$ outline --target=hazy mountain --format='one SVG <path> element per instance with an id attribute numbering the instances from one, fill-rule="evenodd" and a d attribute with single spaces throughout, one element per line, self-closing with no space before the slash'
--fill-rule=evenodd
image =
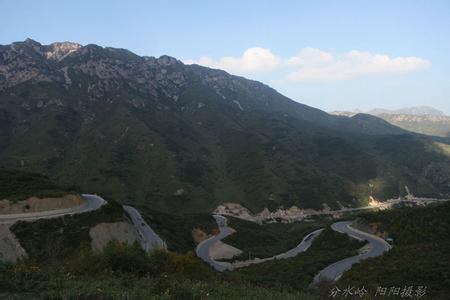
<path id="1" fill-rule="evenodd" d="M 294 102 L 261 83 L 196 65 L 186 65 L 171 57 L 139 57 L 128 50 L 70 43 L 56 43 L 46 46 L 31 40 L 0 46 L 0 165 L 45 173 L 63 184 L 79 185 L 84 191 L 97 193 L 123 201 L 144 203 L 158 209 L 185 211 L 206 211 L 223 202 L 239 202 L 252 209 L 294 205 L 320 208 L 323 202 L 335 207 L 338 202 L 347 205 L 355 205 L 367 200 L 369 193 L 383 199 L 403 193 L 405 184 L 416 194 L 436 196 L 450 192 L 450 159 L 432 139 L 414 135 L 371 115 L 359 114 L 352 117 L 333 116 L 314 108 Z"/>
<path id="2" fill-rule="evenodd" d="M 419 133 L 430 135 L 446 137 L 450 137 L 450 116 L 424 115 L 389 114 L 382 114 L 377 116 L 379 117 L 394 125 L 395 125 L 407 130 Z"/>
<path id="3" fill-rule="evenodd" d="M 438 110 L 431 107 L 423 106 L 413 107 L 394 110 L 389 110 L 378 108 L 371 110 L 367 113 L 383 119 L 391 124 L 412 132 L 414 132 L 429 135 L 445 137 L 450 137 L 450 116 L 445 115 L 444 112 Z M 334 111 L 329 114 L 351 117 L 359 113 L 359 111 Z"/>
<path id="4" fill-rule="evenodd" d="M 430 135 L 441 136 L 446 137 L 450 136 L 450 116 L 446 116 L 443 112 L 431 107 L 423 106 L 418 107 L 413 107 L 396 110 L 392 110 L 374 109 L 368 113 L 379 117 L 394 125 L 398 126 L 404 129 L 415 132 Z"/>
<path id="5" fill-rule="evenodd" d="M 412 107 L 404 108 L 396 110 L 389 110 L 380 108 L 376 108 L 367 112 L 368 114 L 377 115 L 385 114 L 402 115 L 424 116 L 445 116 L 444 112 L 438 110 L 434 108 L 427 106 L 419 106 L 415 107 Z"/>

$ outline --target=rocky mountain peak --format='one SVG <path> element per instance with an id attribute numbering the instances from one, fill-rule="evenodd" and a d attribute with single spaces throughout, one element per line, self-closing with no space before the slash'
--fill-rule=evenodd
<path id="1" fill-rule="evenodd" d="M 31 46 L 35 46 L 40 47 L 41 45 L 40 43 L 30 38 L 27 38 L 23 43 Z"/>
<path id="2" fill-rule="evenodd" d="M 174 65 L 180 63 L 176 58 L 169 56 L 165 55 L 161 55 L 157 60 L 158 64 L 162 66 L 167 66 Z"/>
<path id="3" fill-rule="evenodd" d="M 26 53 L 36 55 L 36 53 L 42 55 L 43 46 L 38 42 L 29 38 L 28 37 L 25 41 L 21 42 L 15 42 L 10 45 L 9 46 L 10 49 L 17 53 L 21 54 Z"/>

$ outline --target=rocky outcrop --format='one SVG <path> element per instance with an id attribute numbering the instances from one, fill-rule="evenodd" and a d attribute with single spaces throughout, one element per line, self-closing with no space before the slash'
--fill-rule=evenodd
<path id="1" fill-rule="evenodd" d="M 31 197 L 25 200 L 19 201 L 14 202 L 6 199 L 0 200 L 0 214 L 13 214 L 30 213 L 46 211 L 63 209 L 80 206 L 87 202 L 79 195 L 64 195 L 66 196 L 59 197 L 45 198 Z"/>
<path id="2" fill-rule="evenodd" d="M 262 223 L 264 222 L 268 223 L 273 222 L 286 222 L 286 223 L 304 220 L 307 216 L 313 214 L 331 212 L 329 205 L 323 204 L 323 209 L 319 211 L 311 209 L 301 209 L 296 206 L 293 206 L 287 209 L 278 208 L 274 211 L 271 211 L 267 208 L 265 208 L 260 212 L 256 214 L 252 214 L 248 209 L 237 203 L 225 203 L 220 205 L 215 209 L 213 213 L 217 214 L 230 216 L 258 223 Z"/>
<path id="3" fill-rule="evenodd" d="M 242 252 L 241 250 L 237 248 L 227 244 L 220 241 L 218 241 L 209 249 L 209 253 L 212 258 L 216 260 L 229 259 L 239 256 Z"/>
<path id="4" fill-rule="evenodd" d="M 114 223 L 102 223 L 98 224 L 90 229 L 89 234 L 91 238 L 91 248 L 95 251 L 100 251 L 111 241 L 116 241 L 130 245 L 139 240 L 135 230 L 133 226 L 125 222 L 116 222 Z"/>

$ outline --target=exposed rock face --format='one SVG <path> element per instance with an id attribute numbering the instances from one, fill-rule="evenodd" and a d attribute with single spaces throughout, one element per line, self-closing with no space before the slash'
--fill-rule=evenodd
<path id="1" fill-rule="evenodd" d="M 220 205 L 215 209 L 213 213 L 218 214 L 232 216 L 236 217 L 255 222 L 257 222 L 257 218 L 254 216 L 252 214 L 248 209 L 237 203 L 225 203 Z"/>
<path id="2" fill-rule="evenodd" d="M 113 223 L 102 223 L 98 224 L 89 230 L 89 234 L 91 238 L 91 246 L 94 251 L 100 251 L 111 241 L 116 241 L 130 245 L 139 240 L 138 239 L 136 232 L 133 226 L 128 223 L 124 222 L 117 222 Z"/>
<path id="3" fill-rule="evenodd" d="M 0 200 L 0 214 L 12 214 L 29 213 L 45 211 L 53 210 L 70 208 L 79 206 L 85 204 L 85 200 L 81 196 L 77 195 L 64 195 L 66 196 L 55 198 L 43 198 L 31 197 L 25 200 L 14 202 L 6 199 Z"/>
<path id="4" fill-rule="evenodd" d="M 18 240 L 13 233 L 9 230 L 9 226 L 4 224 L 0 224 L 0 261 L 5 262 L 15 263 L 19 260 L 28 258 L 26 252 L 20 244 Z"/>
<path id="5" fill-rule="evenodd" d="M 224 259 L 230 259 L 234 257 L 239 256 L 242 252 L 241 250 L 237 248 L 222 242 L 221 241 L 217 241 L 210 249 L 210 255 L 213 259 L 217 260 Z"/>
<path id="6" fill-rule="evenodd" d="M 129 80 L 132 87 L 146 92 L 154 96 L 167 96 L 171 98 L 176 97 L 179 90 L 186 82 L 185 76 L 182 72 L 175 70 L 181 63 L 173 57 L 163 56 L 159 58 L 149 57 L 139 57 L 124 49 L 104 48 L 94 45 L 82 46 L 76 43 L 69 42 L 55 43 L 48 45 L 42 45 L 29 39 L 24 42 L 19 42 L 6 46 L 0 46 L 0 90 L 27 82 L 58 82 L 70 84 L 70 72 L 98 78 L 102 81 L 89 87 L 90 92 L 95 92 L 95 97 L 102 97 L 106 92 L 122 87 L 116 80 Z M 160 90 L 160 86 L 165 87 Z"/>
<path id="7" fill-rule="evenodd" d="M 267 222 L 292 222 L 304 220 L 309 214 L 329 212 L 331 208 L 327 205 L 323 203 L 323 210 L 303 209 L 293 206 L 288 209 L 283 209 L 279 208 L 272 212 L 267 208 L 265 208 L 260 212 L 256 214 L 252 214 L 248 209 L 236 203 L 225 203 L 218 206 L 214 211 L 214 213 L 218 214 L 231 216 L 254 222 L 260 223 Z"/>
<path id="8" fill-rule="evenodd" d="M 82 47 L 80 44 L 69 42 L 64 42 L 60 43 L 58 42 L 50 45 L 46 48 L 45 55 L 47 59 L 56 60 L 54 61 L 59 61 L 65 58 L 66 56 Z"/>

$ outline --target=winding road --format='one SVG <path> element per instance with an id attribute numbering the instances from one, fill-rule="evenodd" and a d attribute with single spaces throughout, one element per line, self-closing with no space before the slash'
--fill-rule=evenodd
<path id="1" fill-rule="evenodd" d="M 224 272 L 224 271 L 233 269 L 231 264 L 227 262 L 222 262 L 214 260 L 210 255 L 210 249 L 216 242 L 221 240 L 228 236 L 234 232 L 231 228 L 227 227 L 227 220 L 224 216 L 218 215 L 213 215 L 219 228 L 219 234 L 205 240 L 198 244 L 196 248 L 196 252 L 197 256 L 207 263 L 216 270 L 220 272 Z"/>
<path id="2" fill-rule="evenodd" d="M 294 248 L 284 253 L 272 257 L 261 259 L 256 259 L 240 262 L 233 263 L 218 261 L 212 258 L 210 254 L 210 250 L 215 243 L 234 233 L 233 229 L 228 227 L 226 217 L 219 215 L 213 215 L 220 230 L 219 234 L 203 241 L 197 246 L 196 251 L 197 256 L 207 263 L 216 270 L 220 272 L 231 271 L 237 268 L 244 267 L 253 264 L 260 263 L 276 259 L 283 259 L 295 257 L 300 253 L 305 251 L 309 248 L 316 237 L 321 233 L 323 229 L 319 229 L 312 232 L 305 236 L 301 242 Z M 337 281 L 342 275 L 346 271 L 350 269 L 352 265 L 366 259 L 383 255 L 387 251 L 393 247 L 383 239 L 374 235 L 361 231 L 350 226 L 354 221 L 342 221 L 331 224 L 331 228 L 335 231 L 346 234 L 351 237 L 359 240 L 368 242 L 369 250 L 364 253 L 338 261 L 328 266 L 317 274 L 314 279 L 313 284 L 323 280 L 332 281 Z"/>
<path id="3" fill-rule="evenodd" d="M 343 221 L 332 224 L 332 229 L 337 232 L 344 233 L 353 238 L 360 240 L 368 241 L 370 249 L 365 253 L 360 254 L 356 256 L 346 258 L 330 265 L 317 274 L 314 279 L 314 284 L 323 280 L 330 281 L 337 281 L 342 275 L 346 271 L 350 269 L 352 265 L 366 259 L 383 255 L 387 251 L 389 251 L 392 247 L 383 239 L 374 235 L 361 231 L 350 226 L 354 221 Z"/>
<path id="4" fill-rule="evenodd" d="M 143 249 L 148 252 L 159 249 L 166 250 L 167 248 L 165 243 L 153 230 L 144 220 L 138 211 L 134 207 L 124 205 L 123 208 L 127 214 L 131 223 L 135 228 L 138 235 L 139 240 Z"/>
<path id="5" fill-rule="evenodd" d="M 221 215 L 213 215 L 219 228 L 219 234 L 202 241 L 196 248 L 196 254 L 203 260 L 216 270 L 221 272 L 251 265 L 277 259 L 284 259 L 294 257 L 308 249 L 316 237 L 321 233 L 323 229 L 316 230 L 306 235 L 296 247 L 284 253 L 279 254 L 275 256 L 262 259 L 256 259 L 232 263 L 217 261 L 210 256 L 210 249 L 217 242 L 234 233 L 233 229 L 227 226 L 227 218 Z M 359 230 L 350 226 L 354 221 L 343 221 L 332 224 L 331 228 L 338 232 L 344 233 L 355 239 L 368 241 L 369 245 L 369 251 L 356 256 L 350 257 L 334 263 L 322 270 L 314 277 L 314 284 L 322 280 L 335 281 L 339 279 L 345 271 L 350 269 L 352 265 L 368 258 L 380 256 L 391 249 L 391 245 L 381 238 Z M 82 194 L 82 197 L 87 201 L 82 205 L 70 208 L 31 213 L 0 215 L 0 223 L 9 226 L 18 221 L 32 221 L 43 218 L 47 219 L 52 218 L 83 213 L 98 209 L 106 203 L 104 199 L 97 195 L 89 194 Z M 131 223 L 135 228 L 138 234 L 140 243 L 144 250 L 149 251 L 156 249 L 167 249 L 166 244 L 150 227 L 144 220 L 138 211 L 134 208 L 130 206 L 123 206 Z"/>
<path id="6" fill-rule="evenodd" d="M 285 252 L 274 256 L 262 259 L 257 259 L 235 262 L 236 263 L 223 262 L 215 260 L 210 256 L 210 249 L 215 243 L 234 233 L 234 230 L 228 227 L 226 217 L 219 215 L 213 215 L 219 227 L 219 234 L 201 242 L 196 249 L 196 255 L 216 270 L 220 272 L 229 271 L 239 268 L 272 260 L 279 259 L 284 259 L 293 257 L 307 250 L 311 245 L 314 239 L 321 233 L 323 229 L 316 230 L 306 235 L 296 247 Z"/>
<path id="7" fill-rule="evenodd" d="M 55 218 L 67 215 L 72 215 L 92 211 L 98 209 L 106 203 L 104 199 L 97 195 L 91 194 L 82 194 L 82 196 L 86 201 L 84 204 L 74 207 L 63 209 L 53 210 L 38 212 L 29 213 L 13 214 L 0 215 L 0 224 L 12 224 L 18 221 L 33 221 L 39 219 L 44 219 Z"/>
<path id="8" fill-rule="evenodd" d="M 75 207 L 55 210 L 51 210 L 39 212 L 14 214 L 0 215 L 0 225 L 4 225 L 8 227 L 18 221 L 34 221 L 40 219 L 45 219 L 56 218 L 64 216 L 84 213 L 99 209 L 101 207 L 107 203 L 102 197 L 94 194 L 81 194 L 85 201 L 83 204 Z M 139 212 L 134 208 L 130 206 L 123 206 L 124 211 L 127 213 L 129 222 L 133 225 L 137 232 L 139 241 L 143 249 L 148 252 L 157 249 L 165 249 L 167 248 L 165 243 L 148 225 L 143 219 Z"/>
<path id="9" fill-rule="evenodd" d="M 296 256 L 302 252 L 305 252 L 312 244 L 312 243 L 317 236 L 323 231 L 323 228 L 316 230 L 306 235 L 301 242 L 301 243 L 294 248 L 284 253 L 280 254 L 275 257 L 278 259 L 284 259 L 291 258 Z"/>

